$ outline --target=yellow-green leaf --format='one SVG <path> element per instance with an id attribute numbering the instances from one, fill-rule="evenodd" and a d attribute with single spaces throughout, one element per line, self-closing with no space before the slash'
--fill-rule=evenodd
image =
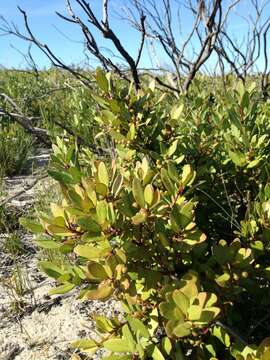
<path id="1" fill-rule="evenodd" d="M 71 343 L 71 347 L 76 349 L 80 349 L 80 350 L 89 352 L 90 349 L 92 353 L 98 349 L 98 345 L 94 340 L 90 339 L 80 339 L 82 340 L 77 340 Z"/>
<path id="2" fill-rule="evenodd" d="M 102 90 L 106 92 L 109 90 L 109 83 L 103 70 L 99 68 L 97 68 L 96 71 L 96 81 L 101 90 Z"/>
<path id="3" fill-rule="evenodd" d="M 108 278 L 108 276 L 104 268 L 101 264 L 93 262 L 90 262 L 88 265 L 88 270 L 87 277 L 94 279 L 104 280 Z"/>
<path id="4" fill-rule="evenodd" d="M 74 252 L 78 255 L 85 258 L 90 259 L 88 260 L 97 259 L 105 256 L 109 253 L 110 249 L 107 248 L 103 249 L 102 249 L 87 245 L 78 245 L 74 248 Z"/>
<path id="5" fill-rule="evenodd" d="M 116 339 L 110 339 L 104 342 L 103 344 L 104 348 L 113 352 L 120 352 L 118 353 L 125 352 L 130 352 L 129 344 L 128 344 L 126 340 L 122 339 L 118 339 L 114 338 Z"/>
<path id="6" fill-rule="evenodd" d="M 64 294 L 72 290 L 73 288 L 74 290 L 75 285 L 70 283 L 67 283 L 50 290 L 50 295 L 60 294 Z"/>
<path id="7" fill-rule="evenodd" d="M 98 178 L 99 182 L 105 185 L 106 185 L 107 188 L 109 183 L 109 178 L 107 170 L 105 164 L 102 162 L 100 162 L 98 168 Z"/>
<path id="8" fill-rule="evenodd" d="M 46 226 L 46 229 L 50 234 L 58 236 L 65 236 L 63 237 L 73 236 L 74 234 L 75 233 L 71 231 L 67 228 L 61 227 L 56 225 L 52 225 L 50 224 Z"/>
<path id="9" fill-rule="evenodd" d="M 142 185 L 140 181 L 137 177 L 134 177 L 132 184 L 132 190 L 134 198 L 137 204 L 138 204 L 142 209 L 145 205 L 144 193 Z"/>
<path id="10" fill-rule="evenodd" d="M 99 286 L 97 289 L 93 290 L 88 290 L 85 295 L 86 298 L 90 300 L 101 300 L 105 301 L 106 300 L 113 294 L 114 290 L 111 286 L 107 285 L 101 285 L 103 286 Z"/>
<path id="11" fill-rule="evenodd" d="M 44 232 L 44 230 L 43 226 L 39 223 L 33 220 L 22 217 L 19 220 L 20 224 L 28 230 L 34 233 L 40 233 Z"/>
<path id="12" fill-rule="evenodd" d="M 153 184 L 149 184 L 145 187 L 144 192 L 144 198 L 146 203 L 147 203 L 150 207 L 153 201 L 154 195 L 154 189 L 152 185 Z"/>
<path id="13" fill-rule="evenodd" d="M 195 176 L 196 175 L 194 171 L 189 164 L 187 164 L 183 166 L 182 173 L 182 186 L 184 187 L 191 184 L 194 180 Z"/>

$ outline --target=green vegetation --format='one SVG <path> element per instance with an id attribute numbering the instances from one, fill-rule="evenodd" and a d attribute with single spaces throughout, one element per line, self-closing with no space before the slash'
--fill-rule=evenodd
<path id="1" fill-rule="evenodd" d="M 0 97 L 0 108 L 4 109 L 5 115 L 1 117 L 1 125 L 10 131 L 9 126 L 20 119 L 13 114 L 23 115 L 26 120 L 25 122 L 36 128 L 46 129 L 53 142 L 57 136 L 72 135 L 89 145 L 94 144 L 93 131 L 94 124 L 93 119 L 95 108 L 95 102 L 88 90 L 83 85 L 79 84 L 69 75 L 61 71 L 54 70 L 42 71 L 37 78 L 31 73 L 27 73 L 15 71 L 2 70 L 0 73 L 0 80 L 1 86 L 7 96 L 12 99 L 12 103 L 8 101 L 6 97 Z M 94 77 L 90 72 L 89 76 Z M 39 146 L 45 145 L 38 143 Z"/>
<path id="2" fill-rule="evenodd" d="M 250 78 L 245 86 L 228 75 L 226 89 L 219 85 L 219 79 L 200 77 L 193 83 L 188 96 L 161 92 L 156 85 L 145 77 L 142 88 L 135 92 L 132 84 L 128 87 L 112 75 L 96 70 L 97 87 L 90 92 L 84 89 L 79 96 L 92 106 L 76 108 L 81 117 L 78 123 L 72 118 L 69 125 L 86 140 L 82 143 L 66 133 L 60 138 L 55 131 L 49 175 L 60 184 L 63 200 L 52 204 L 48 211 L 39 211 L 39 221 L 21 218 L 20 223 L 36 235 L 36 244 L 50 252 L 50 258 L 40 262 L 40 268 L 58 283 L 51 294 L 63 294 L 77 287 L 80 291 L 79 299 L 104 300 L 115 297 L 122 305 L 123 317 L 107 319 L 103 316 L 94 316 L 100 339 L 83 339 L 74 343 L 74 347 L 91 354 L 102 348 L 110 351 L 103 357 L 109 359 L 190 359 L 265 360 L 269 358 L 270 347 L 268 319 L 269 314 L 270 190 L 269 184 L 270 128 L 270 102 L 263 100 L 257 84 Z M 99 153 L 86 145 L 91 140 L 103 149 Z M 90 135 L 82 129 L 84 121 Z"/>
<path id="3" fill-rule="evenodd" d="M 7 127 L 3 127 L 0 132 L 0 162 L 1 166 L 0 171 L 0 177 L 18 175 L 22 174 L 26 169 L 27 158 L 28 159 L 32 153 L 32 139 L 30 135 L 26 134 L 24 130 L 19 126 L 13 124 Z"/>

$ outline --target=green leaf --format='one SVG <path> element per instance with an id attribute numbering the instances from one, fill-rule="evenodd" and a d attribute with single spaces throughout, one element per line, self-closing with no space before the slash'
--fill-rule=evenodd
<path id="1" fill-rule="evenodd" d="M 134 177 L 132 184 L 132 192 L 135 200 L 138 205 L 142 208 L 144 208 L 145 204 L 144 193 L 142 185 L 140 181 L 137 177 Z"/>
<path id="2" fill-rule="evenodd" d="M 126 340 L 122 339 L 118 339 L 114 338 L 116 339 L 110 339 L 104 342 L 103 344 L 104 348 L 113 352 L 120 352 L 118 353 L 126 352 L 130 352 L 129 344 L 128 344 Z"/>
<path id="3" fill-rule="evenodd" d="M 174 225 L 173 229 L 177 231 L 177 232 L 181 230 L 182 230 L 182 224 L 181 217 L 180 208 L 178 204 L 174 204 L 174 205 L 171 211 L 171 220 Z M 175 228 L 176 226 L 176 230 Z"/>
<path id="4" fill-rule="evenodd" d="M 199 322 L 203 325 L 209 324 L 211 322 L 217 317 L 220 312 L 220 309 L 216 307 L 210 307 L 212 308 L 208 308 L 202 311 L 200 318 L 198 319 L 198 323 Z"/>
<path id="5" fill-rule="evenodd" d="M 197 273 L 191 270 L 183 276 L 180 282 L 181 286 L 179 287 L 181 291 L 182 292 L 183 292 L 186 297 L 190 299 L 194 297 L 198 294 L 198 282 Z"/>
<path id="6" fill-rule="evenodd" d="M 20 224 L 28 230 L 34 233 L 40 233 L 44 232 L 44 229 L 42 225 L 36 221 L 22 217 L 19 220 Z"/>
<path id="7" fill-rule="evenodd" d="M 268 360 L 270 356 L 270 337 L 266 337 L 260 344 L 257 350 L 256 355 L 261 360 Z"/>
<path id="8" fill-rule="evenodd" d="M 107 188 L 109 183 L 109 178 L 107 170 L 105 164 L 102 162 L 100 162 L 98 168 L 98 178 L 99 182 L 105 185 L 106 185 Z"/>
<path id="9" fill-rule="evenodd" d="M 182 290 L 175 290 L 172 295 L 174 301 L 178 307 L 179 307 L 183 314 L 187 314 L 187 310 L 188 310 L 190 304 L 189 303 L 189 299 L 180 291 Z"/>
<path id="10" fill-rule="evenodd" d="M 88 265 L 88 272 L 89 272 L 88 276 L 90 276 L 90 278 L 102 280 L 108 279 L 108 276 L 104 268 L 101 264 L 93 262 L 90 262 Z"/>
<path id="11" fill-rule="evenodd" d="M 197 305 L 191 305 L 188 310 L 188 319 L 191 321 L 195 321 L 200 319 L 203 309 L 201 306 Z"/>
<path id="12" fill-rule="evenodd" d="M 101 300 L 105 301 L 106 300 L 113 294 L 114 290 L 112 287 L 106 284 L 101 284 L 97 289 L 93 290 L 88 290 L 85 295 L 84 297 L 90 300 Z"/>
<path id="13" fill-rule="evenodd" d="M 99 223 L 100 224 L 104 224 L 107 218 L 108 205 L 106 201 L 104 200 L 100 201 L 98 201 L 96 207 L 97 219 Z"/>
<path id="14" fill-rule="evenodd" d="M 132 334 L 130 330 L 128 325 L 126 323 L 122 328 L 122 332 L 124 340 L 127 341 L 129 349 L 130 349 L 129 351 L 133 353 L 134 351 L 135 353 L 136 342 L 135 342 Z"/>
<path id="15" fill-rule="evenodd" d="M 96 71 L 96 81 L 101 90 L 105 91 L 106 93 L 109 89 L 109 84 L 105 74 L 103 70 L 99 68 L 97 68 Z"/>
<path id="16" fill-rule="evenodd" d="M 80 339 L 82 340 L 77 340 L 71 343 L 71 345 L 74 349 L 75 348 L 82 350 L 87 350 L 97 348 L 97 344 L 94 340 L 90 339 Z"/>
<path id="17" fill-rule="evenodd" d="M 168 174 L 169 176 L 172 180 L 173 181 L 178 185 L 180 181 L 180 177 L 177 171 L 174 161 L 168 161 Z"/>
<path id="18" fill-rule="evenodd" d="M 195 173 L 189 164 L 187 164 L 183 166 L 182 173 L 182 186 L 184 187 L 191 184 L 194 180 L 196 174 Z"/>
<path id="19" fill-rule="evenodd" d="M 185 322 L 184 322 L 177 325 L 173 328 L 173 334 L 178 337 L 185 337 L 190 335 L 191 331 L 191 323 Z"/>
<path id="20" fill-rule="evenodd" d="M 162 340 L 162 347 L 167 355 L 171 355 L 170 354 L 172 350 L 172 345 L 171 341 L 168 337 L 164 337 Z"/>
<path id="21" fill-rule="evenodd" d="M 100 234 L 101 229 L 100 225 L 95 222 L 90 216 L 82 216 L 84 217 L 79 217 L 77 220 L 78 225 L 84 230 L 86 230 L 89 232 L 87 233 Z"/>
<path id="22" fill-rule="evenodd" d="M 62 226 L 52 225 L 50 224 L 46 226 L 46 228 L 47 232 L 53 235 L 67 237 L 73 236 L 74 234 L 75 233 L 71 231 L 67 228 L 61 227 Z"/>
<path id="23" fill-rule="evenodd" d="M 66 184 L 75 184 L 77 181 L 73 179 L 73 178 L 69 173 L 62 171 L 52 170 L 48 170 L 48 172 L 49 176 L 50 176 L 59 182 Z"/>
<path id="24" fill-rule="evenodd" d="M 58 249 L 60 248 L 62 244 L 53 240 L 38 240 L 34 242 L 40 247 L 46 249 Z"/>
<path id="25" fill-rule="evenodd" d="M 188 231 L 185 233 L 185 237 L 183 240 L 184 242 L 190 246 L 194 246 L 205 241 L 206 239 L 206 235 L 199 230 L 195 229 L 195 230 Z"/>
<path id="26" fill-rule="evenodd" d="M 111 332 L 114 330 L 114 326 L 112 324 L 111 320 L 106 318 L 105 316 L 93 316 L 96 326 L 97 330 L 102 333 L 106 333 Z"/>
<path id="27" fill-rule="evenodd" d="M 178 307 L 177 308 L 173 302 L 163 302 L 159 304 L 159 309 L 161 313 L 164 317 L 165 318 L 169 320 L 177 320 L 184 321 L 185 317 L 185 315 Z"/>
<path id="28" fill-rule="evenodd" d="M 243 108 L 248 108 L 250 103 L 250 99 L 248 91 L 245 91 L 242 97 L 241 106 Z"/>
<path id="29" fill-rule="evenodd" d="M 246 164 L 247 163 L 246 156 L 245 154 L 239 151 L 234 151 L 234 152 L 229 150 L 228 152 L 229 156 L 234 163 L 238 166 L 240 167 L 244 167 Z"/>
<path id="30" fill-rule="evenodd" d="M 70 283 L 66 283 L 66 284 L 59 286 L 51 290 L 50 290 L 49 294 L 52 295 L 59 294 L 63 294 L 67 293 L 76 287 L 75 286 L 75 285 Z"/>
<path id="31" fill-rule="evenodd" d="M 126 136 L 127 138 L 127 140 L 133 140 L 135 138 L 136 134 L 136 129 L 134 123 L 131 123 L 130 126 L 129 130 Z"/>
<path id="32" fill-rule="evenodd" d="M 216 355 L 216 352 L 212 344 L 207 344 L 205 347 L 209 353 L 214 357 L 209 360 L 214 360 Z"/>
<path id="33" fill-rule="evenodd" d="M 172 144 L 167 151 L 166 155 L 169 157 L 170 157 L 174 154 L 177 149 L 178 144 L 178 140 L 174 140 Z"/>
<path id="34" fill-rule="evenodd" d="M 147 203 L 150 207 L 153 201 L 154 195 L 154 189 L 152 185 L 150 184 L 146 185 L 146 186 L 144 190 L 144 198 L 146 203 Z"/>
<path id="35" fill-rule="evenodd" d="M 230 274 L 228 273 L 223 273 L 223 274 L 215 278 L 216 283 L 220 286 L 222 287 L 226 287 L 228 284 L 230 280 Z"/>
<path id="36" fill-rule="evenodd" d="M 126 318 L 130 326 L 131 330 L 135 333 L 139 333 L 141 337 L 143 337 L 147 339 L 151 336 L 150 335 L 147 328 L 142 321 L 137 318 L 133 317 L 132 317 L 129 315 L 127 315 Z"/>
<path id="37" fill-rule="evenodd" d="M 62 274 L 63 276 L 64 271 L 59 267 L 53 263 L 48 261 L 40 261 L 39 264 L 39 266 L 43 272 L 44 272 L 50 277 L 55 278 L 53 279 L 58 279 Z"/>
<path id="38" fill-rule="evenodd" d="M 104 197 L 106 197 L 108 193 L 108 188 L 105 184 L 101 183 L 96 183 L 96 192 Z"/>
<path id="39" fill-rule="evenodd" d="M 214 326 L 213 330 L 212 331 L 213 335 L 219 339 L 228 349 L 231 344 L 230 339 L 230 338 L 229 334 L 222 328 L 219 326 Z"/>
<path id="40" fill-rule="evenodd" d="M 151 356 L 151 359 L 156 360 L 165 360 L 165 359 L 161 352 L 158 348 L 158 347 L 154 345 L 150 345 L 147 349 L 147 353 Z"/>
<path id="41" fill-rule="evenodd" d="M 175 187 L 168 175 L 167 171 L 163 168 L 161 170 L 161 178 L 162 182 L 166 189 L 169 193 L 169 194 L 174 195 L 175 193 Z"/>
<path id="42" fill-rule="evenodd" d="M 223 264 L 231 262 L 233 260 L 234 254 L 232 254 L 232 252 L 228 247 L 226 243 L 227 242 L 221 242 L 217 245 L 214 245 L 213 248 L 213 256 L 219 265 L 223 265 Z"/>
<path id="43" fill-rule="evenodd" d="M 115 212 L 113 203 L 109 203 L 108 205 L 107 214 L 107 219 L 111 225 L 115 223 L 116 219 L 116 214 Z"/>
<path id="44" fill-rule="evenodd" d="M 171 118 L 174 120 L 178 120 L 180 117 L 183 111 L 184 105 L 185 104 L 181 104 L 177 107 L 174 107 L 171 112 Z"/>
<path id="45" fill-rule="evenodd" d="M 106 248 L 105 249 L 97 248 L 92 246 L 86 245 L 78 245 L 74 248 L 74 252 L 78 255 L 85 258 L 90 259 L 88 260 L 97 259 L 103 257 L 104 257 L 109 253 L 110 249 Z"/>
<path id="46" fill-rule="evenodd" d="M 255 159 L 248 163 L 247 168 L 253 168 L 255 167 L 261 162 L 262 158 L 259 158 Z"/>
<path id="47" fill-rule="evenodd" d="M 141 211 L 139 212 L 132 217 L 132 221 L 134 225 L 138 225 L 146 221 L 147 219 L 147 213 L 145 211 Z M 143 210 L 145 209 L 140 209 Z"/>
<path id="48" fill-rule="evenodd" d="M 95 184 L 91 179 L 83 178 L 81 180 L 83 186 L 86 191 L 87 194 L 89 198 L 95 207 L 97 199 L 95 189 Z"/>

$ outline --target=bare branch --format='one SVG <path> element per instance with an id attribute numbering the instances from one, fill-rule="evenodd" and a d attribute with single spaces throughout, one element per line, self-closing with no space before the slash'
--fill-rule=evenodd
<path id="1" fill-rule="evenodd" d="M 108 11 L 108 0 L 103 0 L 103 23 L 106 28 L 110 27 L 109 26 Z"/>
<path id="2" fill-rule="evenodd" d="M 142 13 L 140 18 L 141 20 L 141 42 L 137 57 L 136 63 L 136 67 L 138 67 L 142 53 L 145 41 L 146 35 L 145 22 L 146 16 Z"/>

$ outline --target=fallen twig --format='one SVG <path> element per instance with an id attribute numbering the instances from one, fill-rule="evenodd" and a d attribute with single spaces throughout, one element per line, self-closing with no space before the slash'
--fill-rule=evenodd
<path id="1" fill-rule="evenodd" d="M 5 198 L 1 203 L 0 201 L 0 207 L 8 203 L 13 200 L 19 196 L 23 194 L 32 188 L 41 180 L 49 176 L 47 175 L 49 174 L 43 174 L 45 175 L 41 176 L 33 181 L 32 183 L 23 189 L 18 192 L 17 193 Z"/>

